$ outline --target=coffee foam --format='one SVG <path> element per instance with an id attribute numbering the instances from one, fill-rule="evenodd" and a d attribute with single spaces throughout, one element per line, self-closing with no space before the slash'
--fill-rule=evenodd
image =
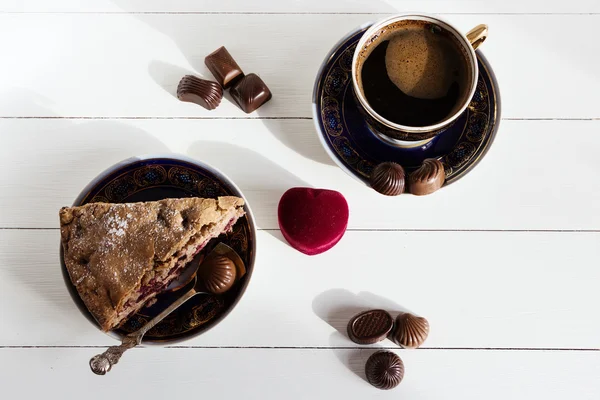
<path id="1" fill-rule="evenodd" d="M 460 75 L 464 74 L 465 62 L 461 63 L 460 56 L 456 54 L 456 48 L 445 38 L 421 27 L 414 27 L 398 33 L 391 38 L 388 45 L 385 58 L 386 68 L 389 78 L 402 92 L 416 98 L 425 99 L 436 99 L 444 97 L 448 92 L 451 84 L 456 81 L 461 81 Z"/>
<path id="2" fill-rule="evenodd" d="M 363 64 L 375 48 L 383 42 L 389 40 L 386 56 L 386 67 L 390 80 L 403 92 L 414 97 L 424 99 L 437 99 L 446 95 L 451 84 L 455 81 L 464 82 L 464 90 L 470 86 L 470 66 L 467 54 L 458 40 L 452 33 L 437 25 L 428 21 L 412 20 L 403 20 L 383 27 L 366 42 L 358 57 L 356 77 L 359 89 L 363 91 L 362 72 Z M 432 26 L 439 27 L 440 31 L 435 33 L 430 30 Z M 464 61 L 455 55 L 455 51 L 460 51 Z"/>

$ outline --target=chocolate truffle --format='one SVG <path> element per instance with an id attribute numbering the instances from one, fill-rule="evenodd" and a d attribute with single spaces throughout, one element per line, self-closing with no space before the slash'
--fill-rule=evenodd
<path id="1" fill-rule="evenodd" d="M 396 196 L 403 193 L 405 184 L 405 174 L 402 166 L 393 162 L 384 162 L 377 165 L 373 170 L 370 177 L 370 184 L 373 189 L 382 194 L 389 196 Z"/>
<path id="2" fill-rule="evenodd" d="M 205 57 L 205 64 L 210 71 L 221 85 L 225 88 L 227 88 L 231 86 L 241 79 L 242 79 L 244 75 L 241 69 L 226 48 L 222 46 L 212 53 Z"/>
<path id="3" fill-rule="evenodd" d="M 244 112 L 251 113 L 260 107 L 272 98 L 272 95 L 269 89 L 264 82 L 258 75 L 251 73 L 243 78 L 230 89 L 230 93 L 233 99 Z"/>
<path id="4" fill-rule="evenodd" d="M 365 369 L 367 379 L 370 384 L 380 389 L 387 390 L 394 388 L 402 381 L 404 374 L 404 366 L 402 361 L 399 356 L 392 352 L 383 350 L 371 355 L 367 361 Z"/>
<path id="5" fill-rule="evenodd" d="M 347 330 L 349 338 L 354 342 L 358 344 L 373 344 L 385 339 L 392 329 L 394 321 L 390 314 L 386 311 L 377 309 L 362 312 L 353 317 L 348 324 Z"/>
<path id="6" fill-rule="evenodd" d="M 236 274 L 236 268 L 234 262 L 227 257 L 219 255 L 212 257 L 210 257 L 200 265 L 198 272 L 198 278 L 205 286 L 208 291 L 214 294 L 222 294 L 231 288 L 235 280 Z"/>
<path id="7" fill-rule="evenodd" d="M 445 179 L 445 170 L 442 162 L 436 159 L 426 159 L 420 167 L 409 175 L 409 181 L 408 186 L 411 193 L 415 195 L 425 195 L 433 193 L 443 186 Z"/>
<path id="8" fill-rule="evenodd" d="M 198 78 L 190 75 L 185 75 L 180 81 L 177 88 L 177 98 L 182 101 L 195 103 L 209 110 L 215 109 L 220 103 L 223 96 L 223 89 L 218 83 Z"/>
<path id="9" fill-rule="evenodd" d="M 393 341 L 404 348 L 416 348 L 422 345 L 428 336 L 429 330 L 429 323 L 425 318 L 416 316 L 409 313 L 400 313 L 396 319 L 396 325 L 392 337 Z"/>

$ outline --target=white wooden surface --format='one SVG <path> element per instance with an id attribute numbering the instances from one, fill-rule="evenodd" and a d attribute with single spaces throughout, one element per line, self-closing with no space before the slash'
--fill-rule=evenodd
<path id="1" fill-rule="evenodd" d="M 600 326 L 599 305 L 600 172 L 600 55 L 596 26 L 600 23 L 600 1 L 401 0 L 375 1 L 54 0 L 0 1 L 0 341 L 0 398 L 58 397 L 104 399 L 110 396 L 154 398 L 196 395 L 205 398 L 297 399 L 356 398 L 465 399 L 600 399 Z M 88 371 L 87 358 L 114 341 L 98 331 L 78 313 L 63 284 L 58 262 L 57 209 L 70 203 L 88 181 L 111 164 L 134 154 L 179 152 L 208 162 L 229 174 L 249 198 L 259 225 L 258 258 L 252 283 L 239 307 L 215 329 L 178 347 L 134 349 L 107 377 L 98 378 Z M 314 76 L 322 58 L 339 37 L 363 22 L 405 9 L 439 13 L 465 31 L 482 21 L 491 27 L 484 50 L 500 80 L 504 118 L 496 141 L 480 165 L 462 180 L 430 197 L 383 198 L 362 186 L 334 166 L 320 146 L 311 121 L 310 98 Z M 365 360 L 378 346 L 359 348 L 344 336 L 345 323 L 355 311 L 372 307 L 411 311 L 428 317 L 433 330 L 423 349 L 399 352 L 405 363 L 406 379 L 398 389 L 383 393 L 367 385 L 361 373 Z M 293 185 L 339 189 L 347 198 L 351 207 L 350 229 L 338 246 L 323 255 L 308 258 L 287 246 L 278 229 L 275 210 L 280 194 Z M 249 117 L 227 100 L 212 113 L 172 97 L 179 78 L 186 73 L 210 77 L 202 62 L 205 55 L 224 43 L 247 72 L 258 72 L 274 91 L 274 100 Z M 386 340 L 379 347 L 395 348 Z"/>
<path id="2" fill-rule="evenodd" d="M 174 101 L 172 95 L 181 76 L 188 73 L 211 78 L 204 64 L 204 56 L 225 44 L 244 70 L 258 73 L 272 89 L 277 101 L 268 103 L 251 117 L 311 117 L 310 98 L 316 73 L 326 54 L 341 37 L 361 24 L 378 19 L 386 14 L 323 15 L 319 14 L 110 14 L 0 14 L 0 25 L 5 33 L 0 38 L 0 46 L 9 57 L 3 58 L 0 84 L 6 88 L 0 100 L 0 106 L 9 116 L 78 117 L 142 117 L 247 118 L 245 114 L 229 101 L 212 111 Z M 446 15 L 448 19 L 465 32 L 481 22 L 490 25 L 490 38 L 482 48 L 493 66 L 501 85 L 504 118 L 595 118 L 600 97 L 600 81 L 596 73 L 600 68 L 600 54 L 594 41 L 586 43 L 584 38 L 596 38 L 600 14 L 589 15 L 539 14 L 514 15 L 478 14 Z M 23 59 L 32 59 L 25 65 Z"/>

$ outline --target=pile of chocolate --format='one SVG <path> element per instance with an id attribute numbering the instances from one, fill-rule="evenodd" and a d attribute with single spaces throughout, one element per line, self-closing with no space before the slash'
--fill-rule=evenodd
<path id="1" fill-rule="evenodd" d="M 347 329 L 349 338 L 355 343 L 364 345 L 369 344 L 374 344 L 388 338 L 403 348 L 413 349 L 422 345 L 429 335 L 429 322 L 424 318 L 408 313 L 401 313 L 394 319 L 386 310 L 376 309 L 359 313 L 350 320 Z M 365 370 L 367 380 L 375 387 L 386 390 L 396 387 L 402 380 L 404 376 L 404 364 L 398 355 L 390 351 L 382 350 L 371 355 L 366 363 Z"/>
<path id="2" fill-rule="evenodd" d="M 223 89 L 230 88 L 230 93 L 233 99 L 244 112 L 251 113 L 271 99 L 272 95 L 268 87 L 260 77 L 253 73 L 245 75 L 237 63 L 225 47 L 221 47 L 205 57 L 205 64 L 218 82 L 206 80 L 190 75 L 184 76 L 179 83 L 177 90 L 177 97 L 182 101 L 195 103 L 209 110 L 215 109 L 221 102 L 223 95 Z"/>
<path id="3" fill-rule="evenodd" d="M 305 188 L 292 188 L 284 194 L 279 205 L 279 222 L 283 235 L 293 247 L 308 255 L 319 254 L 333 247 L 341 238 L 347 227 L 349 213 L 347 202 L 340 193 L 329 190 Z M 206 80 L 190 75 L 184 76 L 179 83 L 176 96 L 182 101 L 195 103 L 209 110 L 215 109 L 221 102 L 224 89 L 229 89 L 233 99 L 244 112 L 251 113 L 271 99 L 272 93 L 260 77 L 252 73 L 245 75 L 237 63 L 224 46 L 205 57 L 205 64 L 218 82 Z M 430 323 L 424 318 L 408 313 L 400 313 L 395 319 L 385 310 L 377 309 L 363 312 L 353 317 L 347 325 L 348 336 L 353 342 L 363 345 L 374 344 L 388 338 L 403 348 L 413 349 L 421 346 L 428 336 Z M 442 163 L 436 159 L 426 159 L 421 166 L 405 179 L 405 170 L 400 164 L 385 161 L 375 167 L 370 177 L 371 187 L 384 195 L 395 196 L 402 194 L 407 186 L 409 192 L 416 195 L 425 195 L 437 191 L 445 182 L 445 171 Z M 399 385 L 404 376 L 404 363 L 398 355 L 388 350 L 380 350 L 371 355 L 364 366 L 368 382 L 379 389 L 391 389 Z M 317 225 L 328 229 L 316 229 Z M 307 221 L 302 225 L 297 221 Z"/>
<path id="4" fill-rule="evenodd" d="M 382 194 L 389 196 L 396 196 L 402 194 L 405 190 L 405 186 L 408 186 L 408 191 L 415 195 L 425 195 L 433 193 L 443 186 L 446 176 L 444 167 L 441 161 L 432 158 L 425 159 L 420 167 L 409 175 L 408 180 L 408 185 L 406 185 L 404 168 L 399 164 L 392 162 L 384 162 L 376 166 L 373 170 L 370 176 L 370 184 L 373 189 Z"/>

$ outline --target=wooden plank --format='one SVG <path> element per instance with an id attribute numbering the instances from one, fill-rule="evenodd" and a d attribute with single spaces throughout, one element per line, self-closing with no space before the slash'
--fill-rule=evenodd
<path id="1" fill-rule="evenodd" d="M 594 184 L 600 161 L 594 151 L 600 146 L 599 121 L 503 121 L 498 136 L 489 153 L 475 169 L 458 182 L 429 197 L 402 196 L 393 198 L 382 196 L 357 182 L 332 163 L 322 148 L 310 120 L 58 120 L 0 120 L 0 133 L 0 227 L 57 227 L 57 212 L 60 207 L 71 204 L 86 184 L 102 171 L 120 160 L 139 154 L 174 152 L 183 153 L 219 168 L 241 187 L 254 211 L 260 228 L 277 229 L 276 208 L 281 195 L 292 186 L 309 186 L 338 190 L 347 198 L 351 211 L 349 228 L 356 229 L 553 230 L 600 230 L 600 187 Z"/>
<path id="2" fill-rule="evenodd" d="M 87 360 L 98 349 L 0 349 L 0 358 L 11 361 L 0 363 L 4 393 L 25 398 L 48 396 L 70 399 L 79 398 L 83 395 L 91 400 L 111 398 L 116 392 L 120 398 L 136 398 L 165 397 L 182 398 L 198 391 L 212 399 L 274 399 L 291 398 L 314 399 L 338 398 L 359 399 L 363 398 L 394 399 L 400 398 L 423 399 L 457 398 L 478 400 L 484 398 L 490 400 L 545 398 L 549 400 L 571 398 L 582 400 L 596 400 L 600 395 L 600 385 L 597 378 L 600 373 L 600 355 L 596 353 L 564 352 L 526 352 L 420 351 L 403 351 L 399 353 L 405 364 L 405 378 L 399 387 L 389 391 L 381 391 L 370 386 L 363 377 L 364 362 L 374 350 L 276 350 L 254 349 L 134 349 L 107 375 L 101 378 L 88 371 Z M 36 385 L 23 385 L 21 380 L 24 375 Z"/>
<path id="3" fill-rule="evenodd" d="M 50 2 L 43 0 L 5 0 L 0 7 L 0 12 L 130 12 L 210 12 L 295 13 L 318 12 L 337 13 L 394 13 L 406 10 L 417 10 L 425 12 L 446 13 L 581 13 L 600 12 L 599 3 L 593 0 L 577 0 L 566 2 L 535 0 L 518 1 L 510 0 L 501 2 L 490 0 L 481 1 L 465 0 L 457 0 L 450 2 L 446 0 L 390 0 L 382 1 L 340 0 L 320 1 L 316 0 L 292 1 L 281 1 L 259 0 L 252 1 L 238 0 L 219 2 L 207 0 L 96 0 L 87 2 L 83 8 L 80 0 L 58 0 Z"/>
<path id="4" fill-rule="evenodd" d="M 0 20 L 4 33 L 0 39 L 0 50 L 4 56 L 0 84 L 4 89 L 0 95 L 0 116 L 57 116 L 200 117 L 249 117 L 229 100 L 211 112 L 194 105 L 178 102 L 173 95 L 180 77 L 190 72 L 211 79 L 203 62 L 205 55 L 225 44 L 245 71 L 259 73 L 272 90 L 275 98 L 251 117 L 311 117 L 310 99 L 316 72 L 333 44 L 350 31 L 369 20 L 377 19 L 379 15 L 213 15 L 150 14 L 118 15 L 96 14 L 84 15 L 2 14 Z M 448 18 L 458 27 L 465 31 L 480 23 L 490 25 L 490 37 L 483 47 L 498 76 L 503 97 L 503 117 L 508 118 L 600 118 L 597 106 L 600 101 L 600 82 L 596 73 L 600 68 L 600 51 L 594 51 L 594 43 L 582 51 L 565 32 L 577 32 L 578 37 L 595 37 L 600 15 L 453 15 Z"/>
<path id="5" fill-rule="evenodd" d="M 425 316 L 430 320 L 431 333 L 425 345 L 429 348 L 561 348 L 600 349 L 600 317 L 596 311 L 600 296 L 596 287 L 600 277 L 597 261 L 600 256 L 599 233 L 417 232 L 348 232 L 339 244 L 327 253 L 313 257 L 304 256 L 287 245 L 278 230 L 258 233 L 257 263 L 249 288 L 237 308 L 219 325 L 205 334 L 184 344 L 192 346 L 331 347 L 357 347 L 346 337 L 345 328 L 352 315 L 366 309 L 383 308 L 394 314 L 406 310 Z M 59 265 L 59 234 L 57 230 L 0 230 L 0 291 L 6 301 L 0 303 L 0 314 L 5 328 L 0 330 L 0 346 L 69 346 L 114 344 L 114 340 L 100 332 L 80 314 L 65 288 Z M 395 347 L 390 341 L 384 341 L 380 346 Z"/>

